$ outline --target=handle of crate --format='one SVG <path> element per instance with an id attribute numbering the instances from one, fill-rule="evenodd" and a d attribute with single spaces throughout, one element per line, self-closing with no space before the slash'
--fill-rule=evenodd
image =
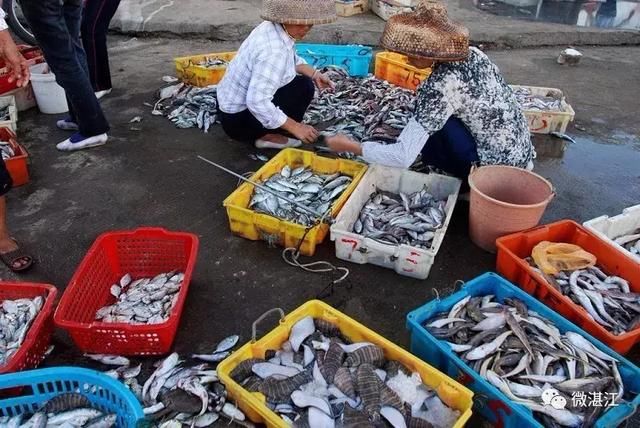
<path id="1" fill-rule="evenodd" d="M 162 227 L 139 227 L 134 230 L 134 233 L 143 232 L 153 232 L 168 233 L 170 232 L 166 229 Z"/>
<path id="2" fill-rule="evenodd" d="M 257 328 L 258 324 L 264 320 L 267 317 L 273 313 L 278 312 L 280 315 L 280 319 L 281 323 L 284 319 L 285 315 L 284 311 L 280 308 L 272 308 L 264 313 L 258 318 L 256 319 L 252 325 L 252 340 L 251 344 L 256 342 Z"/>

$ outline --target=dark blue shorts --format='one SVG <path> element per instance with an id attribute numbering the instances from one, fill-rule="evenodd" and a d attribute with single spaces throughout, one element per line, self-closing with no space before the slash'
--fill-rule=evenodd
<path id="1" fill-rule="evenodd" d="M 461 120 L 452 116 L 448 120 L 442 129 L 433 134 L 428 140 L 422 151 L 422 161 L 426 164 L 462 179 L 466 179 L 470 172 L 471 167 L 479 161 L 477 150 L 477 144 L 474 138 Z"/>

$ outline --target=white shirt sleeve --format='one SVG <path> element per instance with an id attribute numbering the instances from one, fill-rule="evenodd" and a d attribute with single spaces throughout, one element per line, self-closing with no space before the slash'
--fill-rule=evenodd
<path id="1" fill-rule="evenodd" d="M 426 143 L 430 135 L 416 120 L 412 118 L 399 136 L 396 143 L 387 145 L 374 142 L 366 142 L 362 143 L 362 155 L 365 160 L 370 163 L 375 163 L 391 167 L 408 168 L 411 166 Z"/>
<path id="2" fill-rule="evenodd" d="M 287 120 L 287 115 L 274 105 L 272 101 L 274 95 L 279 88 L 281 76 L 285 73 L 286 62 L 277 56 L 272 56 L 266 55 L 253 65 L 253 70 L 247 92 L 246 103 L 249 110 L 260 122 L 266 129 L 276 129 L 281 127 Z"/>
<path id="3" fill-rule="evenodd" d="M 308 64 L 306 60 L 297 54 L 297 53 L 298 52 L 294 53 L 295 57 L 295 62 L 296 66 L 299 65 L 304 64 Z"/>
<path id="4" fill-rule="evenodd" d="M 3 31 L 8 29 L 8 26 L 4 18 L 6 17 L 6 13 L 0 7 L 0 31 Z"/>

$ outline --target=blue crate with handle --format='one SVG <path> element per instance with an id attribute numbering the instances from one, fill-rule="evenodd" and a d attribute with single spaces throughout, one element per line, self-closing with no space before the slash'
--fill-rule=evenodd
<path id="1" fill-rule="evenodd" d="M 32 414 L 49 400 L 61 394 L 73 392 L 82 394 L 87 397 L 95 408 L 105 412 L 118 414 L 116 426 L 120 428 L 133 428 L 139 420 L 144 418 L 143 410 L 135 396 L 121 383 L 99 372 L 87 369 L 71 367 L 55 367 L 2 375 L 0 377 L 0 389 L 3 393 L 0 400 L 0 416 L 13 416 L 24 413 Z M 3 398 L 7 395 L 20 394 L 7 398 Z"/>
<path id="2" fill-rule="evenodd" d="M 494 295 L 497 301 L 503 302 L 505 298 L 517 298 L 529 308 L 549 320 L 563 333 L 570 331 L 580 334 L 601 351 L 619 360 L 619 370 L 626 391 L 631 391 L 636 395 L 631 402 L 612 407 L 597 420 L 594 427 L 599 428 L 611 428 L 619 425 L 633 414 L 640 402 L 640 369 L 574 324 L 565 319 L 508 281 L 494 273 L 486 273 L 464 284 L 461 290 L 443 299 L 436 299 L 407 314 L 407 327 L 411 336 L 411 352 L 463 384 L 474 391 L 474 409 L 488 420 L 494 427 L 519 428 L 528 427 L 543 428 L 542 424 L 537 421 L 530 410 L 521 404 L 516 404 L 467 365 L 445 342 L 434 337 L 423 327 L 424 323 L 438 313 L 450 310 L 455 303 L 468 296 Z"/>
<path id="3" fill-rule="evenodd" d="M 350 76 L 357 77 L 362 77 L 368 75 L 373 55 L 372 48 L 360 45 L 341 45 L 319 44 L 296 44 L 296 53 L 316 69 L 331 65 L 342 67 L 347 70 Z"/>

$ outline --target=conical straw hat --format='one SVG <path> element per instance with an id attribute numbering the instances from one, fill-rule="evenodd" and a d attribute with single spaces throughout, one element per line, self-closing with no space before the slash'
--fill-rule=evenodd
<path id="1" fill-rule="evenodd" d="M 468 56 L 469 40 L 469 33 L 465 26 L 449 20 L 445 7 L 437 1 L 423 0 L 413 12 L 396 15 L 390 18 L 385 27 L 381 42 L 382 46 L 391 51 L 398 52 L 413 57 L 437 60 L 450 61 L 463 60 Z"/>
<path id="2" fill-rule="evenodd" d="M 268 21 L 284 24 L 310 25 L 331 23 L 337 19 L 335 0 L 264 0 L 261 18 Z"/>

